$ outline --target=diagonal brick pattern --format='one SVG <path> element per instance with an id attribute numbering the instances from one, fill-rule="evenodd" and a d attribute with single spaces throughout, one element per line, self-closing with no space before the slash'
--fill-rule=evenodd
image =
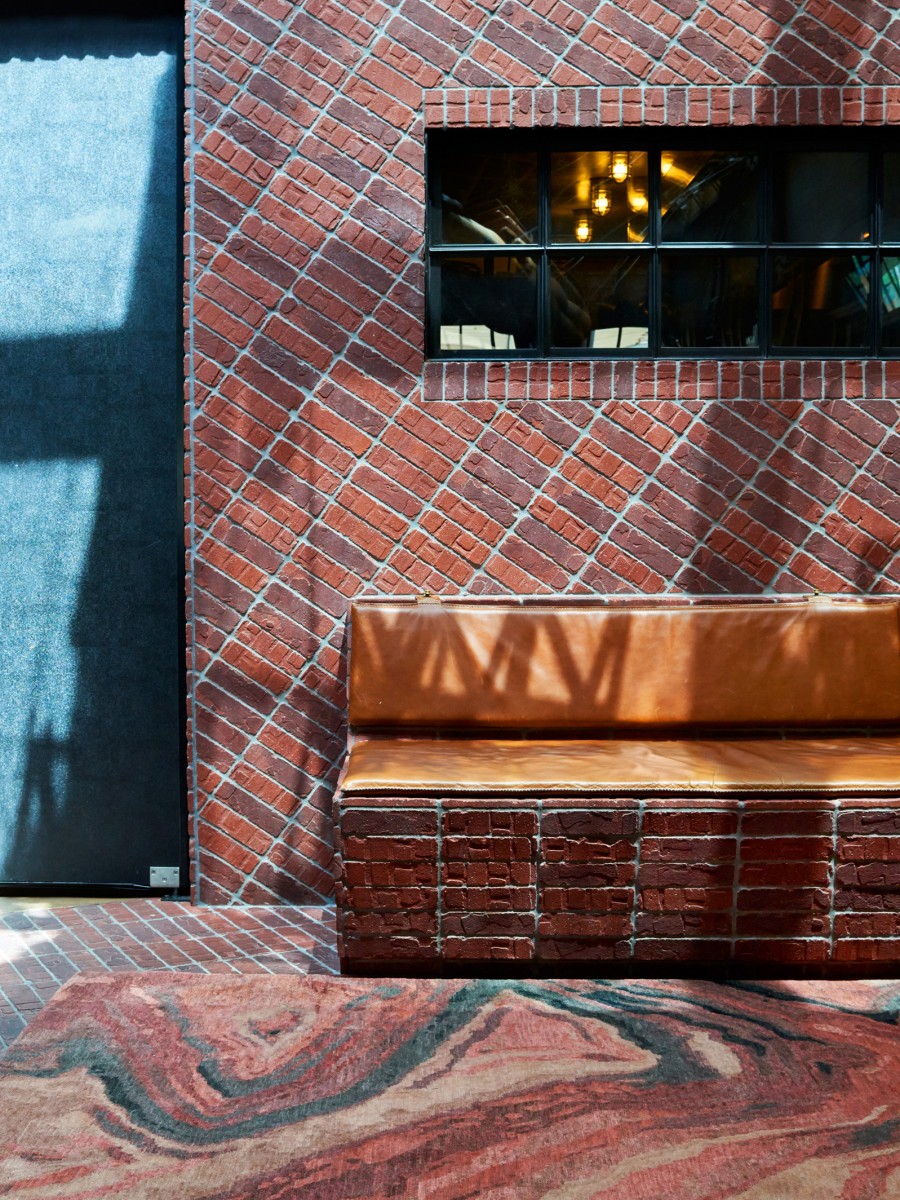
<path id="1" fill-rule="evenodd" d="M 317 904 L 333 895 L 331 798 L 343 744 L 344 613 L 353 594 L 415 591 L 498 593 L 883 591 L 900 589 L 899 371 L 884 363 L 423 364 L 424 129 L 426 125 L 719 124 L 885 123 L 900 116 L 900 74 L 894 14 L 887 6 L 777 3 L 539 3 L 406 0 L 391 4 L 218 0 L 193 4 L 189 16 L 187 370 L 191 796 L 195 805 L 194 888 L 206 903 Z"/>
<path id="2" fill-rule="evenodd" d="M 63 984 L 76 974 L 112 971 L 169 970 L 199 973 L 333 973 L 337 972 L 336 938 L 332 908 L 231 908 L 228 912 L 140 898 L 9 913 L 0 917 L 0 1050 L 6 1047 Z"/>

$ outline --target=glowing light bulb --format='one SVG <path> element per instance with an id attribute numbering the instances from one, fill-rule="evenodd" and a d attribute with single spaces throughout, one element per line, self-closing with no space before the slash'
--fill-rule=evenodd
<path id="1" fill-rule="evenodd" d="M 628 154 L 625 152 L 614 152 L 612 156 L 611 175 L 614 181 L 618 183 L 623 183 L 627 178 L 629 173 L 628 160 Z"/>
<path id="2" fill-rule="evenodd" d="M 646 212 L 648 208 L 648 199 L 645 191 L 641 189 L 635 188 L 629 191 L 629 205 L 632 211 L 638 213 Z"/>
<path id="3" fill-rule="evenodd" d="M 610 211 L 611 204 L 609 195 L 605 188 L 599 187 L 594 193 L 592 206 L 594 211 L 599 215 L 604 216 Z"/>
<path id="4" fill-rule="evenodd" d="M 579 242 L 587 242 L 591 240 L 592 232 L 590 213 L 586 210 L 580 210 L 575 213 L 574 237 Z"/>
<path id="5" fill-rule="evenodd" d="M 668 175 L 674 164 L 673 154 L 664 152 L 661 157 L 661 172 L 663 176 Z"/>

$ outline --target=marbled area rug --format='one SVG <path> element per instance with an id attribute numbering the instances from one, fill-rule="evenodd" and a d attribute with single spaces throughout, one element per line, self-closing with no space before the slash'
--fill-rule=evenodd
<path id="1" fill-rule="evenodd" d="M 276 976 L 221 977 L 156 973 L 75 977 L 23 1033 L 0 1064 L 0 1195 L 37 1200 L 125 1197 L 129 1200 L 340 1200 L 396 1197 L 576 1200 L 700 1200 L 734 1196 L 747 1200 L 864 1200 L 900 1196 L 900 983 L 774 983 L 359 980 Z"/>

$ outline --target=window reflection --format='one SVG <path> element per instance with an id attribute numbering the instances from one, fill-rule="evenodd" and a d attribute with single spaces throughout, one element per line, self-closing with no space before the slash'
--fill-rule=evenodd
<path id="1" fill-rule="evenodd" d="M 662 255 L 661 264 L 661 283 L 662 295 L 661 328 L 662 344 L 667 347 L 701 348 L 708 347 L 756 347 L 758 343 L 757 308 L 758 304 L 758 261 L 755 255 L 692 254 Z"/>
<path id="2" fill-rule="evenodd" d="M 864 347 L 868 341 L 868 300 L 871 263 L 868 255 L 839 254 L 835 255 L 810 254 L 806 255 L 776 255 L 773 260 L 772 313 L 772 336 L 774 345 L 819 348 Z"/>
<path id="3" fill-rule="evenodd" d="M 550 204 L 551 208 L 551 240 L 555 243 L 606 243 L 643 242 L 647 239 L 649 219 L 648 153 L 622 149 L 551 154 Z"/>
<path id="4" fill-rule="evenodd" d="M 536 288 L 537 266 L 529 256 L 487 255 L 448 256 L 442 263 L 440 293 L 440 345 L 442 350 L 463 350 L 484 351 L 532 348 L 536 345 L 537 319 Z"/>
<path id="5" fill-rule="evenodd" d="M 759 203 L 760 169 L 758 155 L 714 151 L 663 151 L 660 160 L 661 184 L 661 227 L 663 241 L 706 241 L 745 242 L 759 240 Z"/>
<path id="6" fill-rule="evenodd" d="M 592 256 L 555 255 L 551 257 L 550 312 L 551 343 L 554 348 L 622 349 L 648 346 L 648 259 L 636 255 Z"/>
<path id="7" fill-rule="evenodd" d="M 537 239 L 537 155 L 533 153 L 469 153 L 448 153 L 442 160 L 440 221 L 441 241 L 445 244 L 491 244 L 534 243 Z"/>
<path id="8" fill-rule="evenodd" d="M 894 348 L 900 346 L 900 256 L 885 256 L 882 262 L 881 295 L 882 315 L 882 336 L 885 345 Z"/>
<path id="9" fill-rule="evenodd" d="M 868 154 L 852 152 L 798 152 L 778 155 L 775 160 L 773 208 L 773 233 L 775 241 L 794 242 L 846 242 L 870 239 Z"/>

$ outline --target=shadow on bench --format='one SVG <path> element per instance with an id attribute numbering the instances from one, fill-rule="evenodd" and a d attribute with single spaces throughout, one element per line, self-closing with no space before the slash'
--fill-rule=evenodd
<path id="1" fill-rule="evenodd" d="M 344 970 L 361 973 L 650 973 L 668 973 L 851 974 L 883 971 L 900 963 L 900 603 L 891 599 L 644 600 L 361 600 L 352 605 L 349 696 L 350 744 L 336 796 L 340 954 Z"/>

